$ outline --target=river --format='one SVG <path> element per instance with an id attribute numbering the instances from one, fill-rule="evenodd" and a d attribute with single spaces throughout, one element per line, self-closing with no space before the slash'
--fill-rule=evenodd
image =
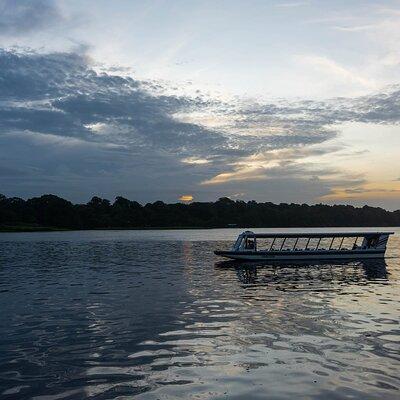
<path id="1" fill-rule="evenodd" d="M 223 263 L 212 253 L 215 248 L 226 248 L 236 239 L 239 229 L 45 232 L 29 233 L 0 233 L 0 398 L 5 399 L 57 400 L 62 399 L 295 399 L 400 399 L 400 229 L 395 228 L 396 234 L 390 238 L 386 259 L 360 262 L 320 264 L 268 265 Z"/>

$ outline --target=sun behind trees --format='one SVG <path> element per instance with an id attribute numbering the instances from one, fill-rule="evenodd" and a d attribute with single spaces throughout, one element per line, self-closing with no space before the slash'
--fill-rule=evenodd
<path id="1" fill-rule="evenodd" d="M 9 198 L 0 194 L 0 230 L 68 229 L 153 228 L 212 228 L 233 226 L 238 227 L 302 227 L 335 226 L 400 226 L 400 210 L 391 212 L 380 208 L 366 206 L 359 208 L 348 205 L 326 205 L 288 204 L 258 203 L 254 201 L 234 201 L 225 197 L 215 202 L 194 202 L 190 204 L 175 203 L 170 205 L 160 201 L 143 205 L 119 196 L 114 202 L 94 196 L 87 204 L 76 204 L 54 195 L 45 195 L 26 200 L 15 197 Z"/>

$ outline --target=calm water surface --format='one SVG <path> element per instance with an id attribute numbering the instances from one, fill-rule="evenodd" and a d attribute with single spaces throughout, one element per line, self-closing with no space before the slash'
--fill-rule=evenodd
<path id="1" fill-rule="evenodd" d="M 391 399 L 400 398 L 400 257 L 400 229 L 390 240 L 386 261 L 351 262 L 347 264 L 297 265 L 220 264 L 211 250 L 229 246 L 236 237 L 238 229 L 188 231 L 103 231 L 0 234 L 0 398 L 5 399 L 175 399 Z"/>

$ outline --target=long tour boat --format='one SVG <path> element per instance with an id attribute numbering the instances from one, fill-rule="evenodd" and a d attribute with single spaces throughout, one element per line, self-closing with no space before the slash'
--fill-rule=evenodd
<path id="1" fill-rule="evenodd" d="M 265 261 L 294 260 L 355 259 L 378 258 L 384 257 L 389 236 L 395 232 L 347 232 L 305 233 L 255 233 L 251 231 L 243 231 L 238 237 L 231 250 L 219 250 L 213 251 L 216 255 L 232 259 L 243 260 L 263 260 Z"/>

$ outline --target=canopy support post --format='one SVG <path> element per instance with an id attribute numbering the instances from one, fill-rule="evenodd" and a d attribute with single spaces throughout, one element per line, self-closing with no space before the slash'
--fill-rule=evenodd
<path id="1" fill-rule="evenodd" d="M 269 249 L 269 251 L 271 251 L 275 242 L 276 238 L 277 237 L 274 237 L 271 245 Z"/>

